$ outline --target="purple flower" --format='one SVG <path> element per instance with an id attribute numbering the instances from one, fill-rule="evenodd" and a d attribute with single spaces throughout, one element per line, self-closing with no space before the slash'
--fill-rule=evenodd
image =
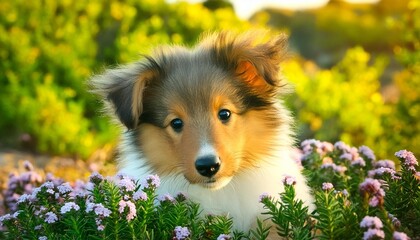
<path id="1" fill-rule="evenodd" d="M 378 229 L 373 229 L 371 228 L 364 232 L 363 239 L 364 240 L 380 239 L 384 239 L 385 238 L 385 234 L 382 230 Z"/>
<path id="2" fill-rule="evenodd" d="M 3 226 L 4 222 L 9 221 L 14 218 L 13 217 L 11 214 L 6 214 L 2 216 L 0 216 L 0 226 Z"/>
<path id="3" fill-rule="evenodd" d="M 272 197 L 266 192 L 262 193 L 259 197 L 259 202 L 262 203 L 264 203 L 262 202 L 266 199 L 268 199 Z"/>
<path id="4" fill-rule="evenodd" d="M 25 203 L 31 201 L 32 197 L 31 199 L 31 195 L 27 194 L 24 194 L 20 196 L 17 202 L 18 204 L 23 203 Z"/>
<path id="5" fill-rule="evenodd" d="M 374 161 L 376 159 L 376 155 L 375 157 L 374 153 L 369 147 L 365 146 L 361 146 L 360 148 L 359 146 L 359 153 L 361 154 L 372 161 Z"/>
<path id="6" fill-rule="evenodd" d="M 76 212 L 77 211 L 81 208 L 75 203 L 73 202 L 67 202 L 69 203 L 65 203 L 64 206 L 62 206 L 60 210 L 61 214 L 64 214 L 72 210 L 73 208 Z"/>
<path id="7" fill-rule="evenodd" d="M 401 150 L 397 152 L 396 151 L 395 156 L 396 156 L 402 160 L 404 160 L 404 162 L 402 162 L 403 166 L 407 167 L 408 170 L 414 171 L 416 170 L 415 166 L 418 166 L 418 163 L 416 158 L 412 152 L 405 150 Z"/>
<path id="8" fill-rule="evenodd" d="M 175 199 L 168 193 L 166 194 L 165 194 L 159 197 L 159 201 L 162 202 L 175 203 Z"/>
<path id="9" fill-rule="evenodd" d="M 143 191 L 139 189 L 139 190 L 134 193 L 133 196 L 133 200 L 137 201 L 139 200 L 143 200 L 143 201 L 147 200 L 148 197 L 147 194 Z"/>
<path id="10" fill-rule="evenodd" d="M 183 202 L 187 200 L 188 198 L 186 194 L 187 193 L 182 192 L 178 192 L 175 198 L 178 202 Z"/>
<path id="11" fill-rule="evenodd" d="M 292 176 L 285 175 L 283 179 L 283 184 L 285 185 L 289 185 L 289 186 L 297 184 L 296 183 L 296 178 Z"/>
<path id="12" fill-rule="evenodd" d="M 32 164 L 32 163 L 27 160 L 25 160 L 23 164 L 25 169 L 25 170 L 29 171 L 33 171 L 34 169 L 33 165 Z"/>
<path id="13" fill-rule="evenodd" d="M 408 240 L 410 239 L 405 233 L 396 231 L 393 234 L 393 240 Z"/>
<path id="14" fill-rule="evenodd" d="M 159 179 L 158 175 L 150 175 L 144 179 L 141 184 L 141 185 L 143 188 L 144 189 L 152 188 L 152 189 L 156 188 L 160 186 L 160 177 Z"/>
<path id="15" fill-rule="evenodd" d="M 323 182 L 325 183 L 322 183 L 322 188 L 324 191 L 328 191 L 332 189 L 334 188 L 332 187 L 334 187 L 332 183 L 327 182 Z"/>
<path id="16" fill-rule="evenodd" d="M 375 161 L 374 167 L 377 168 L 383 167 L 385 168 L 389 168 L 395 170 L 395 163 L 393 161 L 389 160 L 381 160 L 376 162 Z"/>
<path id="17" fill-rule="evenodd" d="M 45 215 L 45 222 L 50 224 L 51 223 L 57 222 L 58 220 L 58 218 L 56 214 L 52 212 L 47 212 Z"/>
<path id="18" fill-rule="evenodd" d="M 388 217 L 391 221 L 393 225 L 396 229 L 399 229 L 401 226 L 401 222 L 397 219 L 399 218 L 397 218 L 393 215 L 389 213 L 388 212 Z"/>
<path id="19" fill-rule="evenodd" d="M 389 174 L 391 177 L 395 176 L 396 171 L 390 168 L 381 167 L 376 169 L 368 171 L 368 176 L 372 178 L 373 177 L 377 176 L 381 176 L 385 174 Z"/>
<path id="20" fill-rule="evenodd" d="M 353 155 L 351 153 L 347 152 L 343 153 L 342 156 L 341 154 L 339 158 L 345 160 L 352 161 L 353 159 Z"/>
<path id="21" fill-rule="evenodd" d="M 64 195 L 65 194 L 71 193 L 73 190 L 73 189 L 70 185 L 69 183 L 65 183 L 61 184 L 61 185 L 57 187 L 59 192 L 59 193 Z"/>
<path id="22" fill-rule="evenodd" d="M 84 210 L 88 213 L 92 211 L 94 211 L 96 215 L 103 217 L 109 217 L 111 213 L 111 212 L 108 208 L 104 207 L 102 203 L 97 204 L 89 202 L 86 205 L 86 210 Z"/>
<path id="23" fill-rule="evenodd" d="M 90 182 L 94 184 L 98 184 L 102 182 L 103 180 L 103 176 L 97 172 L 93 172 L 95 173 L 92 173 L 89 179 L 89 183 Z"/>
<path id="24" fill-rule="evenodd" d="M 190 234 L 190 233 L 187 227 L 184 227 L 178 226 L 176 227 L 175 228 L 173 233 L 174 235 L 173 240 L 183 240 L 188 238 Z"/>
<path id="25" fill-rule="evenodd" d="M 124 213 L 125 209 L 128 208 L 128 212 L 126 218 L 129 222 L 130 221 L 136 217 L 136 208 L 134 203 L 130 201 L 128 201 L 120 200 L 119 205 L 119 211 L 120 213 Z"/>
<path id="26" fill-rule="evenodd" d="M 48 181 L 44 183 L 41 185 L 41 188 L 44 187 L 47 189 L 53 189 L 54 187 L 54 183 L 52 181 Z"/>
<path id="27" fill-rule="evenodd" d="M 97 230 L 99 231 L 103 231 L 105 228 L 105 226 L 101 224 L 99 225 L 97 225 Z"/>
<path id="28" fill-rule="evenodd" d="M 37 239 L 40 240 L 46 240 L 49 239 L 45 236 L 41 236 Z"/>
<path id="29" fill-rule="evenodd" d="M 136 186 L 133 180 L 130 178 L 126 176 L 123 176 L 121 180 L 119 181 L 118 185 L 120 188 L 125 190 L 126 191 L 134 191 L 136 187 Z"/>
<path id="30" fill-rule="evenodd" d="M 347 167 L 339 165 L 337 165 L 333 163 L 330 163 L 326 162 L 328 163 L 324 163 L 321 165 L 321 169 L 331 168 L 334 171 L 338 173 L 343 174 L 346 170 L 347 172 Z"/>
<path id="31" fill-rule="evenodd" d="M 350 152 L 350 148 L 351 150 L 350 146 L 349 146 L 343 142 L 341 141 L 339 141 L 335 143 L 334 146 L 335 149 L 340 150 L 344 152 Z"/>
<path id="32" fill-rule="evenodd" d="M 363 158 L 359 157 L 358 157 L 350 163 L 352 164 L 350 165 L 354 166 L 365 167 L 366 165 L 366 164 Z"/>
<path id="33" fill-rule="evenodd" d="M 46 192 L 52 195 L 55 195 L 55 191 L 52 189 L 47 189 Z"/>
<path id="34" fill-rule="evenodd" d="M 374 228 L 379 229 L 383 228 L 383 224 L 381 220 L 378 217 L 374 216 L 375 217 L 369 216 L 365 216 L 361 222 L 360 223 L 360 227 L 363 228 Z"/>
<path id="35" fill-rule="evenodd" d="M 231 238 L 231 236 L 230 235 L 222 234 L 218 236 L 217 240 L 230 240 Z"/>

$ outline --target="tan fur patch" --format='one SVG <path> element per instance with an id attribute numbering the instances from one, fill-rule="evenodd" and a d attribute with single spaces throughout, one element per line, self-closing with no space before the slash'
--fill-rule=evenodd
<path id="1" fill-rule="evenodd" d="M 236 72 L 240 78 L 244 81 L 251 87 L 261 92 L 262 90 L 266 89 L 267 85 L 267 83 L 263 78 L 258 75 L 258 71 L 252 63 L 248 61 L 243 61 L 238 64 L 236 71 Z"/>

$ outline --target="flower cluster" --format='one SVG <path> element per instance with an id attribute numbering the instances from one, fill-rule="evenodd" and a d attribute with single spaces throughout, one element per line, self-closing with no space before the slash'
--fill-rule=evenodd
<path id="1" fill-rule="evenodd" d="M 174 231 L 174 235 L 173 240 L 183 240 L 188 239 L 189 235 L 190 237 L 190 232 L 187 227 L 184 227 L 179 226 L 175 227 Z"/>
<path id="2" fill-rule="evenodd" d="M 78 181 L 72 184 L 54 180 L 51 176 L 38 187 L 31 187 L 32 191 L 23 194 L 16 199 L 15 211 L 0 217 L 0 238 L 11 239 L 21 238 L 36 239 L 78 238 L 80 236 L 105 239 L 111 235 L 118 239 L 146 239 L 152 232 L 155 239 L 190 239 L 213 238 L 228 239 L 232 223 L 229 218 L 222 216 L 214 216 L 210 219 L 205 218 L 199 219 L 200 210 L 198 204 L 189 201 L 185 194 L 179 193 L 174 197 L 169 194 L 157 196 L 155 191 L 160 185 L 159 176 L 151 175 L 139 182 L 125 175 L 119 175 L 105 178 L 98 173 L 93 173 L 87 182 Z M 202 229 L 202 226 L 207 226 L 212 230 Z M 12 183 L 14 180 L 15 176 L 12 176 Z"/>
<path id="3" fill-rule="evenodd" d="M 382 206 L 384 202 L 385 192 L 381 187 L 381 183 L 376 179 L 368 178 L 366 178 L 364 182 L 360 184 L 359 188 L 360 190 L 360 194 L 361 194 L 363 198 L 368 198 L 369 200 L 369 205 L 373 207 Z"/>
<path id="4" fill-rule="evenodd" d="M 383 224 L 381 220 L 377 217 L 366 216 L 363 219 L 360 223 L 360 227 L 364 229 L 368 229 L 364 232 L 363 239 L 366 240 L 379 239 L 383 239 L 385 238 L 385 234 L 383 230 L 382 231 L 383 225 Z"/>
<path id="5" fill-rule="evenodd" d="M 118 239 L 213 239 L 223 240 L 234 239 L 266 239 L 275 231 L 281 237 L 291 239 L 385 239 L 408 240 L 412 236 L 420 236 L 420 210 L 418 206 L 420 199 L 420 174 L 417 160 L 411 152 L 404 150 L 395 153 L 401 163 L 401 169 L 397 169 L 393 160 L 377 160 L 372 150 L 365 146 L 354 148 L 340 141 L 334 144 L 311 139 L 303 142 L 301 159 L 303 170 L 314 193 L 315 212 L 309 212 L 308 203 L 297 198 L 297 180 L 292 176 L 278 176 L 283 181 L 279 186 L 279 196 L 262 193 L 254 204 L 262 204 L 264 209 L 263 216 L 276 226 L 266 225 L 267 221 L 256 219 L 256 228 L 246 232 L 232 231 L 234 219 L 210 214 L 202 216 L 200 206 L 192 201 L 183 193 L 175 195 L 166 194 L 158 196 L 155 191 L 160 185 L 160 178 L 154 174 L 139 180 L 121 174 L 114 177 L 104 177 L 98 173 L 93 173 L 87 182 L 79 181 L 67 183 L 50 175 L 43 179 L 35 172 L 30 164 L 25 162 L 26 172 L 20 175 L 10 175 L 9 186 L 4 193 L 6 206 L 10 212 L 0 217 L 0 239 L 72 239 L 81 236 L 104 239 L 111 237 Z"/>

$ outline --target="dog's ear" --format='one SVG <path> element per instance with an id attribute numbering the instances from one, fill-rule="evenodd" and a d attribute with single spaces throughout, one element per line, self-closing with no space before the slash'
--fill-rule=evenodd
<path id="1" fill-rule="evenodd" d="M 280 66 L 281 61 L 287 56 L 287 37 L 284 33 L 273 37 L 268 35 L 266 31 L 251 31 L 244 34 L 237 35 L 231 32 L 222 32 L 214 37 L 213 42 L 213 50 L 216 62 L 221 66 L 231 71 L 253 89 L 259 92 L 273 92 L 281 85 Z"/>
<path id="2" fill-rule="evenodd" d="M 113 114 L 129 129 L 135 128 L 138 124 L 140 116 L 143 110 L 143 103 L 142 105 L 144 91 L 149 82 L 161 75 L 161 71 L 159 66 L 152 58 L 146 57 L 144 61 L 129 65 L 123 66 L 118 68 L 106 70 L 103 74 L 92 77 L 89 83 L 92 92 L 102 97 L 107 111 Z"/>

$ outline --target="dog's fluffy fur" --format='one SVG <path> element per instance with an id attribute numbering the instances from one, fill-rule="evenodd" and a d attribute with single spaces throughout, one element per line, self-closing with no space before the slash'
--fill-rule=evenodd
<path id="1" fill-rule="evenodd" d="M 160 194 L 184 192 L 190 199 L 200 203 L 204 213 L 227 214 L 234 218 L 235 228 L 242 230 L 248 230 L 262 211 L 262 205 L 258 201 L 260 195 L 264 192 L 276 197 L 283 190 L 282 179 L 285 174 L 296 178 L 296 195 L 312 208 L 312 196 L 298 165 L 292 157 L 293 134 L 290 127 L 292 119 L 277 96 L 287 90 L 280 73 L 280 63 L 285 54 L 286 38 L 283 34 L 269 39 L 265 33 L 252 31 L 244 34 L 236 34 L 229 32 L 208 35 L 193 49 L 177 46 L 160 47 L 152 54 L 133 64 L 109 70 L 102 74 L 92 78 L 93 91 L 102 96 L 110 113 L 115 116 L 126 127 L 119 149 L 119 165 L 121 173 L 140 179 L 150 174 L 158 174 L 161 179 L 161 187 L 157 189 Z M 200 174 L 196 165 L 197 160 L 207 156 L 215 157 L 218 165 L 208 174 Z"/>

